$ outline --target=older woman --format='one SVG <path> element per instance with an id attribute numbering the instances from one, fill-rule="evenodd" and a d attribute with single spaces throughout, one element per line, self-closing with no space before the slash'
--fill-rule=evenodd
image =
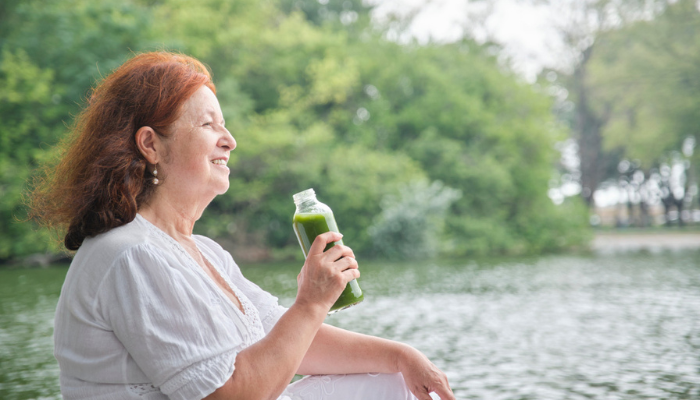
<path id="1" fill-rule="evenodd" d="M 244 278 L 231 256 L 212 240 L 192 234 L 194 224 L 215 196 L 226 192 L 229 186 L 227 162 L 237 143 L 226 127 L 208 70 L 194 58 L 159 51 L 138 55 L 117 69 L 95 89 L 84 112 L 78 117 L 62 158 L 34 193 L 33 212 L 49 226 L 67 228 L 65 247 L 77 251 L 66 278 L 55 316 L 55 355 L 59 363 L 62 395 L 66 399 L 395 399 L 430 399 L 429 392 L 435 392 L 443 399 L 454 399 L 444 374 L 417 350 L 396 342 L 350 332 L 323 324 L 325 315 L 348 281 L 360 276 L 352 249 L 339 245 L 323 252 L 326 243 L 339 240 L 341 235 L 331 232 L 318 236 L 298 277 L 298 295 L 289 309 L 278 306 L 277 299 Z M 313 375 L 288 386 L 294 374 Z"/>

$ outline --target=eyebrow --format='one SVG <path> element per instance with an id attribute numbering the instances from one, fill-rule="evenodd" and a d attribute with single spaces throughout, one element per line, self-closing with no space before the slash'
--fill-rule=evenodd
<path id="1" fill-rule="evenodd" d="M 216 120 L 218 115 L 217 116 L 217 112 L 214 110 L 206 110 L 208 111 L 204 111 L 203 116 L 213 118 L 211 119 Z M 222 114 L 222 121 L 226 122 L 225 121 L 225 120 Z"/>

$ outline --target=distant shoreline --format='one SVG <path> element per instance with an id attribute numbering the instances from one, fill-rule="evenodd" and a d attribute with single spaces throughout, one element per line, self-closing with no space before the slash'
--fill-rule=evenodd
<path id="1" fill-rule="evenodd" d="M 609 232 L 596 232 L 590 246 L 593 251 L 601 253 L 611 253 L 633 251 L 646 250 L 652 252 L 670 251 L 693 250 L 700 249 L 700 232 L 661 232 L 657 231 L 645 232 L 641 231 L 633 232 L 619 232 L 611 231 Z"/>

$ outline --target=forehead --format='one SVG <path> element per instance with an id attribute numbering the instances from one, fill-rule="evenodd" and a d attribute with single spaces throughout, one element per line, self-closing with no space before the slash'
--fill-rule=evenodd
<path id="1" fill-rule="evenodd" d="M 210 115 L 217 117 L 221 115 L 221 111 L 218 100 L 212 90 L 206 86 L 201 86 L 183 105 L 182 113 L 181 117 L 192 118 L 197 118 Z"/>

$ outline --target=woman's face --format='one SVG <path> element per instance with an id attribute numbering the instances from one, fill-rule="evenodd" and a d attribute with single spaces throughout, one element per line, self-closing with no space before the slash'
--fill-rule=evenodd
<path id="1" fill-rule="evenodd" d="M 201 86 L 183 105 L 182 113 L 170 128 L 172 134 L 163 142 L 166 147 L 165 157 L 158 165 L 159 173 L 164 178 L 162 184 L 181 193 L 199 197 L 216 195 L 225 193 L 229 186 L 229 169 L 227 165 L 230 153 L 236 146 L 236 141 L 226 128 L 220 106 L 214 93 L 207 86 Z"/>

